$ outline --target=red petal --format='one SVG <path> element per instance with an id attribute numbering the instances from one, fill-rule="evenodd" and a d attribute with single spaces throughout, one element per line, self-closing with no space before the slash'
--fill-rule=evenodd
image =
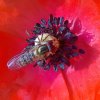
<path id="1" fill-rule="evenodd" d="M 93 100 L 99 100 L 100 98 L 99 92 L 100 90 L 100 66 L 99 68 L 100 62 L 99 56 L 100 46 L 99 47 L 100 39 L 100 34 L 99 36 L 100 31 L 99 22 L 100 24 L 99 8 L 99 4 L 98 0 L 87 0 L 78 0 L 80 1 L 74 0 L 42 0 L 32 0 L 30 1 L 26 0 L 22 1 L 16 0 L 18 1 L 1 0 L 0 3 L 0 46 L 1 44 L 0 53 L 0 62 L 1 60 L 0 67 L 0 76 L 2 76 L 0 79 L 0 99 L 3 100 L 8 100 L 6 99 L 15 100 L 45 100 L 43 99 L 50 100 L 48 99 L 55 100 L 70 100 L 70 94 L 76 100 L 81 100 L 79 99 L 86 100 L 86 99 Z M 26 29 L 32 29 L 35 22 L 40 21 L 41 17 L 46 18 L 48 17 L 50 13 L 52 13 L 57 16 L 63 16 L 73 20 L 78 17 L 80 19 L 82 23 L 82 27 L 95 36 L 92 47 L 87 40 L 86 40 L 82 46 L 82 41 L 84 41 L 84 39 L 82 39 L 80 46 L 85 48 L 87 52 L 86 53 L 85 57 L 83 57 L 79 64 L 77 63 L 78 68 L 82 67 L 86 67 L 84 68 L 75 70 L 75 71 L 68 74 L 69 73 L 53 72 L 52 70 L 48 71 L 44 71 L 39 68 L 32 68 L 32 64 L 26 68 L 19 71 L 17 71 L 13 72 L 8 70 L 6 64 L 9 59 L 10 58 L 14 55 L 21 51 L 25 46 L 26 45 L 24 41 L 26 39 L 27 35 L 24 34 Z M 69 82 L 71 88 L 69 90 L 68 84 L 65 82 Z"/>

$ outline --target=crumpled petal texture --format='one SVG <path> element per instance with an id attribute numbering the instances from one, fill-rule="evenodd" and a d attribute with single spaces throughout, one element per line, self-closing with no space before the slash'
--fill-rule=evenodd
<path id="1" fill-rule="evenodd" d="M 0 0 L 0 55 L 0 100 L 73 100 L 100 100 L 100 44 L 99 46 L 100 40 L 100 6 L 100 2 L 98 2 L 98 0 L 85 0 L 29 0 L 23 0 L 25 1 L 17 0 L 12 1 L 10 0 Z M 73 31 L 78 33 L 82 33 L 83 34 L 79 36 L 78 45 L 86 50 L 86 54 L 73 64 L 74 68 L 74 70 L 70 71 L 71 69 L 69 68 L 63 72 L 59 70 L 58 72 L 54 72 L 51 68 L 49 71 L 45 71 L 40 68 L 34 68 L 33 69 L 32 64 L 23 69 L 16 71 L 12 71 L 8 70 L 6 64 L 9 59 L 13 56 L 20 52 L 27 44 L 26 45 L 25 38 L 26 40 L 27 36 L 25 33 L 26 29 L 31 30 L 36 22 L 38 22 L 41 18 L 45 18 L 47 19 L 50 13 L 54 14 L 56 16 L 63 16 L 74 22 Z M 75 23 L 75 20 L 79 20 L 77 21 Z"/>

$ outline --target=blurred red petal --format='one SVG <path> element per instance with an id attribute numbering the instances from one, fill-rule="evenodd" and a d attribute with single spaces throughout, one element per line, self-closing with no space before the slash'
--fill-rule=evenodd
<path id="1" fill-rule="evenodd" d="M 48 99 L 55 100 L 70 100 L 71 96 L 76 100 L 81 100 L 79 99 L 88 100 L 86 99 L 93 100 L 99 100 L 100 98 L 99 92 L 100 90 L 100 69 L 99 64 L 100 66 L 100 60 L 99 56 L 100 48 L 99 44 L 100 42 L 100 34 L 99 36 L 100 29 L 99 22 L 100 24 L 99 7 L 100 3 L 96 0 L 84 0 L 54 0 L 56 1 L 50 0 L 32 0 L 28 1 L 28 0 L 21 1 L 17 0 L 18 1 L 1 0 L 0 3 L 0 46 L 1 44 L 0 53 L 0 62 L 1 60 L 0 67 L 0 76 L 2 76 L 0 79 L 0 99 L 3 100 L 45 100 L 43 99 L 50 100 Z M 60 71 L 56 73 L 51 70 L 49 71 L 44 71 L 39 68 L 32 68 L 32 64 L 26 68 L 19 71 L 17 71 L 13 72 L 8 70 L 6 64 L 9 59 L 10 58 L 14 55 L 21 51 L 25 46 L 26 45 L 25 40 L 28 36 L 24 33 L 26 29 L 32 30 L 34 23 L 38 21 L 42 18 L 46 18 L 48 17 L 50 13 L 51 13 L 57 16 L 63 16 L 68 19 L 73 20 L 78 17 L 81 21 L 82 25 L 82 28 L 93 34 L 95 37 L 91 46 L 87 40 L 86 41 L 83 45 L 79 44 L 80 46 L 85 47 L 88 52 L 86 53 L 85 57 L 81 58 L 81 60 L 79 63 L 75 64 L 80 67 L 86 67 L 84 68 L 75 70 L 74 72 L 69 73 L 65 72 L 61 73 Z M 69 88 L 69 83 L 71 88 Z M 81 30 L 76 30 L 79 31 Z M 83 38 L 82 41 L 84 40 Z"/>

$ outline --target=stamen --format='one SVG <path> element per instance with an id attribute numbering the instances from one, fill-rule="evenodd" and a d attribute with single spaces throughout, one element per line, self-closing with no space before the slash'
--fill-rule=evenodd
<path id="1" fill-rule="evenodd" d="M 50 69 L 51 66 L 53 66 L 54 70 L 57 71 L 59 67 L 60 68 L 63 69 L 67 66 L 65 65 L 69 66 L 71 65 L 71 61 L 70 60 L 75 57 L 80 56 L 80 55 L 85 53 L 85 51 L 84 50 L 79 48 L 76 44 L 77 41 L 79 37 L 74 33 L 71 30 L 69 26 L 69 22 L 66 18 L 66 20 L 64 20 L 64 17 L 55 17 L 51 14 L 49 19 L 48 20 L 47 22 L 45 19 L 41 19 L 41 24 L 39 23 L 35 23 L 37 24 L 33 27 L 36 28 L 33 30 L 34 36 L 31 38 L 26 40 L 30 43 L 35 44 L 34 46 L 36 46 L 39 48 L 37 48 L 35 49 L 36 53 L 38 50 L 38 54 L 41 54 L 36 56 L 38 56 L 37 65 L 43 67 L 44 70 L 46 70 Z M 44 59 L 46 60 L 48 61 L 44 61 Z M 35 36 L 35 40 L 34 38 Z M 39 47 L 37 46 L 40 45 L 39 46 Z"/>

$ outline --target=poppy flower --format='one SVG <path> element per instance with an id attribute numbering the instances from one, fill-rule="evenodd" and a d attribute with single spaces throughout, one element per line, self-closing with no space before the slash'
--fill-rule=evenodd
<path id="1" fill-rule="evenodd" d="M 99 41 L 100 43 L 99 34 L 99 30 L 100 32 L 99 25 L 100 20 L 99 17 L 99 7 L 100 3 L 96 0 L 89 0 L 88 2 L 84 0 L 54 0 L 56 1 L 50 0 L 32 0 L 28 1 L 28 0 L 21 1 L 17 0 L 18 1 L 1 0 L 0 3 L 0 46 L 1 44 L 0 53 L 0 61 L 1 59 L 0 68 L 0 99 L 3 100 L 50 100 L 48 99 L 55 100 L 81 100 L 79 99 L 88 100 L 86 99 L 93 100 L 99 100 L 100 98 L 100 75 L 99 60 L 100 62 L 99 55 L 100 50 Z M 81 56 L 73 58 L 71 61 L 72 66 L 68 67 L 66 66 L 64 70 L 60 70 L 60 69 L 56 72 L 51 68 L 48 70 L 44 70 L 39 67 L 32 67 L 35 65 L 31 64 L 24 68 L 19 70 L 11 71 L 7 68 L 7 61 L 13 56 L 19 53 L 22 49 L 26 47 L 27 43 L 27 42 L 24 41 L 28 38 L 24 31 L 28 30 L 32 30 L 35 24 L 35 23 L 39 22 L 42 18 L 48 19 L 48 16 L 52 13 L 54 16 L 59 17 L 63 16 L 64 18 L 68 19 L 70 23 L 71 31 L 78 34 L 77 46 L 80 48 L 84 49 L 85 53 Z"/>

